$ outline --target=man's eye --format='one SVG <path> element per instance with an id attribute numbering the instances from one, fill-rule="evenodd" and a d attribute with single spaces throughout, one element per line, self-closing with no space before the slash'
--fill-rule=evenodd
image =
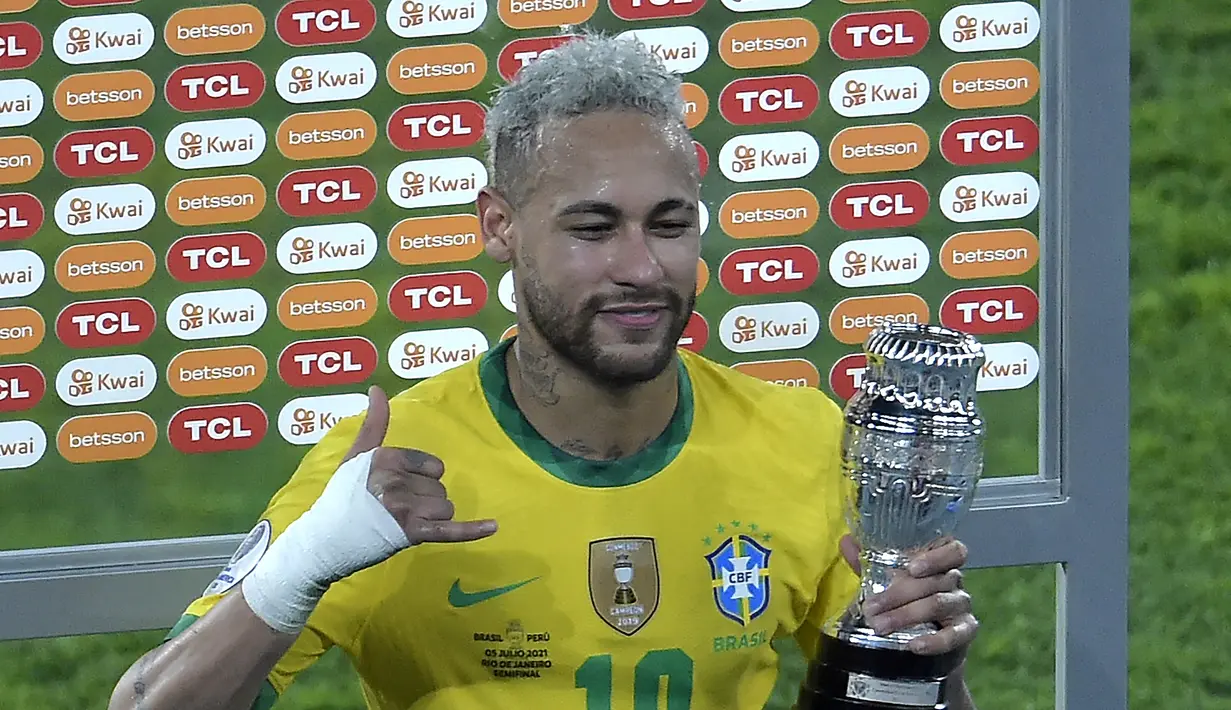
<path id="1" fill-rule="evenodd" d="M 592 223 L 586 224 L 574 225 L 568 229 L 582 238 L 595 238 L 608 232 L 612 229 L 612 225 L 605 223 Z"/>
<path id="2" fill-rule="evenodd" d="M 665 234 L 669 236 L 679 236 L 686 232 L 694 224 L 689 221 L 667 221 L 658 223 L 656 229 L 661 234 Z"/>

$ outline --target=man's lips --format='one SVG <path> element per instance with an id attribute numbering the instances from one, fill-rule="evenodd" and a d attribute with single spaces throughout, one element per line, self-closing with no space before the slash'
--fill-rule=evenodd
<path id="1" fill-rule="evenodd" d="M 649 328 L 657 324 L 662 318 L 667 309 L 666 304 L 623 304 L 616 306 L 609 306 L 599 310 L 599 315 L 603 316 L 621 326 L 631 328 Z"/>

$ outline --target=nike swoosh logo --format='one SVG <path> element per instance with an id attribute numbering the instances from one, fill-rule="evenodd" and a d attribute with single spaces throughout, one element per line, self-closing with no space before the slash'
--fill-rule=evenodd
<path id="1" fill-rule="evenodd" d="M 448 603 L 455 608 L 463 608 L 475 605 L 515 590 L 538 579 L 537 577 L 504 586 L 476 592 L 466 592 L 461 589 L 460 579 L 454 581 L 448 593 Z"/>

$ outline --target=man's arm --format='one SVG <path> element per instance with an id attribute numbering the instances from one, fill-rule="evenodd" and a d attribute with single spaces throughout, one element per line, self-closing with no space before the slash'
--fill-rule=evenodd
<path id="1" fill-rule="evenodd" d="M 977 710 L 973 698 L 965 681 L 965 662 L 953 675 L 951 684 L 945 698 L 950 710 Z"/>

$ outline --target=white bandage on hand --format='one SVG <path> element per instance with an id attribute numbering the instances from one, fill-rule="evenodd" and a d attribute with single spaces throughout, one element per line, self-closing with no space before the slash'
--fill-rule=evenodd
<path id="1" fill-rule="evenodd" d="M 409 540 L 400 525 L 366 487 L 374 449 L 355 456 L 338 468 L 315 503 L 274 540 L 264 557 L 242 583 L 242 593 L 252 611 L 272 628 L 284 634 L 298 634 L 330 585 L 360 570 L 373 566 L 409 546 Z"/>

